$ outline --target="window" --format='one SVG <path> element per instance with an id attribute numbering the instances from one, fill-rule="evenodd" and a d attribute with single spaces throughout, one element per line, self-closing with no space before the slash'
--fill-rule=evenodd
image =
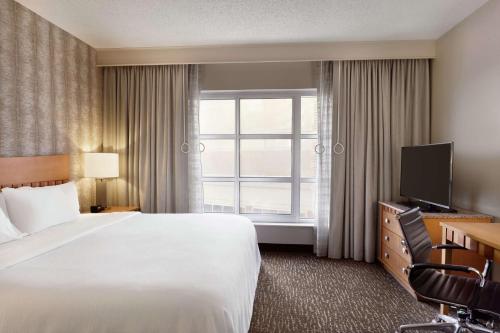
<path id="1" fill-rule="evenodd" d="M 265 90 L 261 91 L 204 91 L 201 96 L 200 111 L 200 135 L 204 193 L 204 212 L 235 213 L 245 215 L 255 221 L 278 222 L 291 222 L 316 218 L 317 166 L 315 148 L 318 142 L 317 125 L 317 102 L 315 90 L 298 90 L 282 91 Z"/>

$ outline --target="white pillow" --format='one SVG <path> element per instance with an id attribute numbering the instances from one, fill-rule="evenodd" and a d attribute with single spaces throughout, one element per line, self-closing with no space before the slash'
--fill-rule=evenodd
<path id="1" fill-rule="evenodd" d="M 70 201 L 70 205 L 72 210 L 78 212 L 79 215 L 80 208 L 77 189 L 76 184 L 72 181 L 67 183 L 59 185 L 51 186 L 52 187 L 57 188 L 57 187 L 62 189 L 66 195 L 68 200 Z M 43 188 L 39 188 L 37 189 L 41 189 Z"/>
<path id="2" fill-rule="evenodd" d="M 0 211 L 1 209 L 7 218 L 8 218 L 8 213 L 6 204 L 4 196 L 2 192 L 0 192 Z"/>
<path id="3" fill-rule="evenodd" d="M 0 209 L 0 244 L 13 240 L 18 239 L 23 237 L 24 235 L 17 230 L 11 223 L 9 219 L 4 212 L 3 209 Z"/>
<path id="4" fill-rule="evenodd" d="M 4 188 L 3 191 L 7 205 L 9 216 L 12 222 L 21 232 L 32 233 L 40 231 L 51 226 L 71 221 L 77 218 L 79 214 L 79 205 L 75 183 L 71 182 L 66 184 L 35 188 L 26 188 L 20 189 Z"/>

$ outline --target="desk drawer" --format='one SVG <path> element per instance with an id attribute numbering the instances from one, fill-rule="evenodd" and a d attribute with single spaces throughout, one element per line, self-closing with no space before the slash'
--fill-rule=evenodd
<path id="1" fill-rule="evenodd" d="M 385 228 L 389 230 L 400 237 L 402 237 L 402 232 L 399 223 L 398 219 L 396 218 L 396 214 L 386 209 L 384 209 L 382 213 L 382 219 L 381 224 L 382 222 L 382 228 Z"/>
<path id="2" fill-rule="evenodd" d="M 403 238 L 394 233 L 387 228 L 381 228 L 382 238 L 382 242 L 387 247 L 394 251 L 400 256 L 401 256 L 404 261 L 410 263 L 411 261 L 411 256 L 405 242 Z"/>
<path id="3" fill-rule="evenodd" d="M 404 282 L 407 283 L 407 279 L 408 269 L 407 269 L 411 262 L 407 258 L 400 255 L 385 244 L 382 244 L 381 250 L 381 258 L 384 263 L 389 267 L 391 272 L 397 277 Z"/>

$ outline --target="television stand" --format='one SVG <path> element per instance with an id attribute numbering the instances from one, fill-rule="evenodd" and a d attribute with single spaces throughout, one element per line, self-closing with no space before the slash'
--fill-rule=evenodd
<path id="1" fill-rule="evenodd" d="M 399 202 L 396 204 L 403 206 L 409 207 L 411 208 L 420 207 L 421 212 L 424 213 L 445 213 L 454 214 L 459 212 L 456 209 L 450 208 L 449 209 L 430 204 L 425 203 L 421 202 L 409 201 L 402 201 L 404 202 Z"/>
<path id="2" fill-rule="evenodd" d="M 447 209 L 448 208 L 443 208 L 430 205 L 432 206 L 422 208 L 422 212 L 427 213 L 445 213 L 456 214 L 459 212 L 455 209 L 451 208 Z"/>

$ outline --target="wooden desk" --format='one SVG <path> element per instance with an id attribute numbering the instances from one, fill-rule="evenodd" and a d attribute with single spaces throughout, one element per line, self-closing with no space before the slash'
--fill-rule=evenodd
<path id="1" fill-rule="evenodd" d="M 442 243 L 454 243 L 462 246 L 469 250 L 476 252 L 485 258 L 494 260 L 496 263 L 500 263 L 500 223 L 490 223 L 450 222 L 441 222 L 440 225 L 442 228 Z M 442 250 L 442 264 L 450 264 L 452 256 L 451 250 Z M 448 314 L 448 307 L 441 305 L 440 310 L 442 314 Z"/>
<path id="2" fill-rule="evenodd" d="M 500 223 L 486 223 L 482 224 L 472 223 L 467 223 L 441 222 L 443 242 L 454 243 L 461 245 L 470 250 L 474 251 L 487 258 L 493 260 L 498 263 L 500 263 Z M 449 263 L 447 260 L 449 256 L 449 251 L 443 251 L 442 258 L 442 263 Z"/>

